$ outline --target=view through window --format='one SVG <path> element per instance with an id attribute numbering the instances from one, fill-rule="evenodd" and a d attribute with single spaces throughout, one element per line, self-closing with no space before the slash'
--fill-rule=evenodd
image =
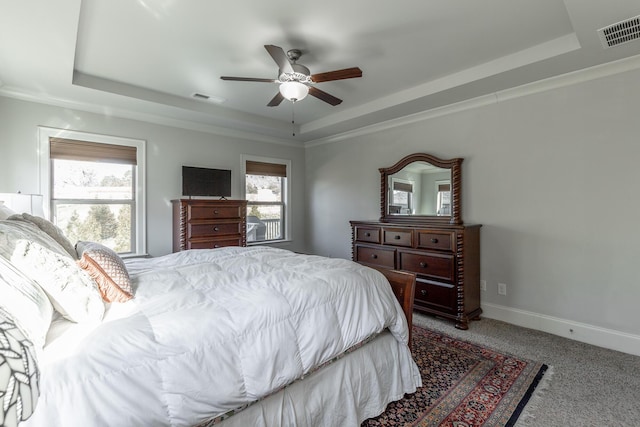
<path id="1" fill-rule="evenodd" d="M 286 239 L 285 217 L 287 180 L 286 165 L 281 164 L 251 161 L 246 161 L 245 194 L 247 201 L 247 242 L 258 242 L 278 240 Z"/>
<path id="2" fill-rule="evenodd" d="M 52 211 L 55 222 L 72 242 L 80 240 L 99 242 L 119 253 L 128 253 L 135 252 L 135 240 L 132 235 L 134 220 L 135 204 L 134 179 L 135 169 L 134 165 L 58 159 L 52 159 Z"/>
<path id="3" fill-rule="evenodd" d="M 72 243 L 81 240 L 98 242 L 125 256 L 146 255 L 145 210 L 145 141 L 119 137 L 43 127 L 39 127 L 40 155 L 40 189 L 45 199 L 45 215 L 62 230 Z"/>

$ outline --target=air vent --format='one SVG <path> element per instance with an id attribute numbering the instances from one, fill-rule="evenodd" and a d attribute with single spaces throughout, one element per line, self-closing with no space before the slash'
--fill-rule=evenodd
<path id="1" fill-rule="evenodd" d="M 636 39 L 640 38 L 640 15 L 635 17 L 622 21 L 598 30 L 598 34 L 605 49 L 629 42 Z"/>
<path id="2" fill-rule="evenodd" d="M 200 93 L 194 93 L 193 92 L 192 97 L 201 101 L 217 103 L 220 104 L 226 101 L 226 99 L 221 97 L 216 96 L 212 96 Z"/>

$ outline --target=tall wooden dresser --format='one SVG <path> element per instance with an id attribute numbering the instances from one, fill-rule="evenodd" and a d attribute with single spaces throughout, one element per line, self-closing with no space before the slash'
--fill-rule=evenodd
<path id="1" fill-rule="evenodd" d="M 179 199 L 172 201 L 173 207 L 173 252 L 189 249 L 200 249 L 217 248 L 227 246 L 246 246 L 246 214 L 247 200 L 240 200 Z"/>
<path id="2" fill-rule="evenodd" d="M 370 266 L 401 270 L 416 273 L 416 281 L 414 303 L 414 310 L 437 315 L 455 320 L 457 329 L 468 329 L 469 320 L 479 317 L 481 313 L 480 302 L 479 225 L 460 225 L 410 224 L 369 221 L 351 221 L 353 250 L 352 255 L 354 261 Z"/>

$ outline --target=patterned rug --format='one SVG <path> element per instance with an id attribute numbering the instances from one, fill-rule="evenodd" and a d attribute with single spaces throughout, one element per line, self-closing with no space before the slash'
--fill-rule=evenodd
<path id="1" fill-rule="evenodd" d="M 421 371 L 423 386 L 417 392 L 389 405 L 384 413 L 376 418 L 365 421 L 362 425 L 367 427 L 380 426 L 435 426 L 468 427 L 475 426 L 492 427 L 513 426 L 517 420 L 547 368 L 546 365 L 504 354 L 425 329 L 413 325 L 413 356 Z"/>

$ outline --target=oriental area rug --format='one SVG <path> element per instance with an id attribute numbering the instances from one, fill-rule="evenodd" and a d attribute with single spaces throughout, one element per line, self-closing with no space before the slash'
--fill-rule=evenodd
<path id="1" fill-rule="evenodd" d="M 425 427 L 429 426 L 468 427 L 474 426 L 491 427 L 513 426 L 548 368 L 544 364 L 511 356 L 413 325 L 413 357 L 421 371 L 423 386 L 414 393 L 388 405 L 385 412 L 376 418 L 367 420 L 361 425 L 365 427 L 384 426 L 398 426 Z"/>

